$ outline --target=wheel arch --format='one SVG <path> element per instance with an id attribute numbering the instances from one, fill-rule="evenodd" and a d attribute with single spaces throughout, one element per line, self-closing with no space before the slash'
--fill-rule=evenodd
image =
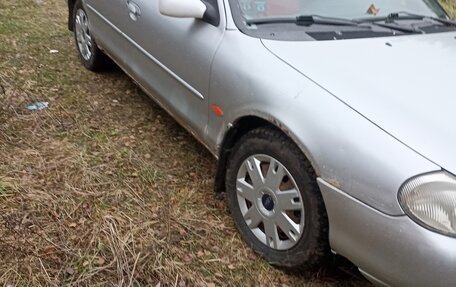
<path id="1" fill-rule="evenodd" d="M 68 28 L 70 31 L 74 31 L 73 19 L 74 9 L 75 5 L 77 0 L 67 0 L 68 10 Z"/>
<path id="2" fill-rule="evenodd" d="M 233 122 L 224 134 L 218 153 L 218 159 L 215 179 L 214 184 L 214 191 L 217 193 L 221 193 L 225 191 L 225 175 L 227 163 L 229 157 L 232 149 L 238 140 L 244 135 L 250 131 L 262 127 L 267 127 L 276 130 L 280 132 L 292 140 L 310 163 L 318 177 L 319 172 L 307 149 L 301 144 L 299 144 L 294 135 L 283 123 L 271 117 L 264 117 L 257 115 L 247 115 L 239 118 Z"/>

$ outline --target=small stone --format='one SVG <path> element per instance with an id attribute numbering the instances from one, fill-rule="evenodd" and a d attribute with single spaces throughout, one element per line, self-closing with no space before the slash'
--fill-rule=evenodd
<path id="1" fill-rule="evenodd" d="M 65 272 L 70 275 L 72 275 L 76 272 L 75 271 L 72 267 L 69 267 L 65 269 Z"/>

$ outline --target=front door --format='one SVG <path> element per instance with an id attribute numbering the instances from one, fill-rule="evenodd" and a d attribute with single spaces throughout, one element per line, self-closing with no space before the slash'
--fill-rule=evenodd
<path id="1" fill-rule="evenodd" d="M 140 84 L 146 89 L 153 92 L 153 96 L 168 110 L 176 117 L 179 122 L 191 130 L 202 141 L 205 137 L 204 132 L 208 123 L 209 97 L 209 89 L 211 64 L 219 44 L 223 36 L 225 21 L 221 19 L 220 24 L 216 26 L 198 19 L 188 18 L 176 18 L 160 15 L 158 0 L 124 0 L 127 13 L 124 17 L 128 17 L 129 21 L 125 28 L 125 34 L 136 47 L 135 51 L 124 51 L 128 53 L 135 53 L 134 63 L 128 64 L 133 66 L 135 77 Z M 221 1 L 211 0 L 217 5 Z"/>

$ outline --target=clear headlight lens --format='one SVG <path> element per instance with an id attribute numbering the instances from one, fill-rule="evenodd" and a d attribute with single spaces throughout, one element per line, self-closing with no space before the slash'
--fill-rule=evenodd
<path id="1" fill-rule="evenodd" d="M 399 192 L 399 202 L 406 213 L 414 220 L 421 225 L 440 233 L 451 236 L 456 237 L 456 178 L 448 173 L 442 171 L 423 175 L 413 178 L 406 182 L 401 188 Z"/>

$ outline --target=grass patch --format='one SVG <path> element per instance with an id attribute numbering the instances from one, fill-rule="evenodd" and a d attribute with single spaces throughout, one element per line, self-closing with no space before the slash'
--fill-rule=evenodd
<path id="1" fill-rule="evenodd" d="M 4 182 L 0 180 L 0 197 L 6 195 L 8 190 L 10 187 L 10 185 L 5 182 Z"/>
<path id="2" fill-rule="evenodd" d="M 440 2 L 445 9 L 453 19 L 456 19 L 456 0 L 440 0 Z"/>
<path id="3" fill-rule="evenodd" d="M 209 153 L 161 109 L 146 96 L 121 72 L 115 71 L 99 75 L 84 70 L 79 63 L 74 47 L 73 36 L 67 30 L 65 0 L 1 0 L 0 8 L 0 181 L 0 285 L 29 286 L 153 286 L 160 282 L 164 286 L 243 286 L 248 285 L 271 286 L 358 286 L 367 284 L 352 266 L 338 261 L 316 273 L 288 274 L 272 267 L 252 253 L 239 237 L 224 202 L 216 198 L 212 192 L 215 162 Z M 34 101 L 49 101 L 49 109 L 32 113 L 23 108 Z M 57 49 L 59 53 L 51 54 L 49 49 Z M 454 2 L 446 1 L 447 7 Z"/>

